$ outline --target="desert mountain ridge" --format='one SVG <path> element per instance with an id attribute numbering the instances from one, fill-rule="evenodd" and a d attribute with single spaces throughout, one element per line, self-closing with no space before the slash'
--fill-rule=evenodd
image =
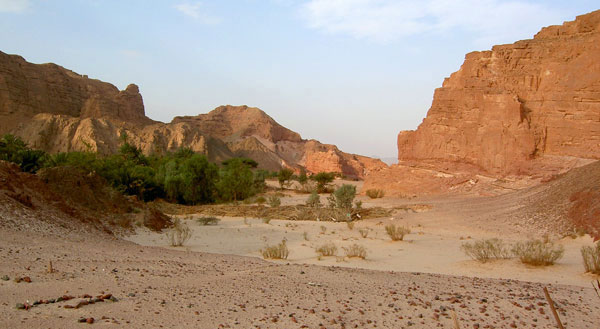
<path id="1" fill-rule="evenodd" d="M 432 105 L 420 126 L 415 131 L 401 131 L 397 138 L 399 164 L 376 172 L 367 179 L 365 187 L 379 187 L 396 194 L 426 194 L 460 190 L 465 191 L 476 189 L 479 183 L 493 183 L 499 178 L 514 181 L 528 180 L 532 183 L 549 179 L 555 175 L 600 159 L 600 10 L 576 17 L 574 21 L 544 28 L 531 39 L 494 47 L 490 50 L 468 53 L 460 69 L 444 80 L 442 87 L 435 90 Z"/>
<path id="2" fill-rule="evenodd" d="M 90 150 L 105 154 L 116 153 L 121 142 L 121 136 L 126 133 L 128 142 L 140 148 L 147 154 L 173 151 L 181 147 L 188 147 L 207 156 L 212 161 L 220 161 L 234 157 L 248 157 L 256 160 L 261 168 L 272 170 L 288 167 L 298 170 L 303 168 L 310 172 L 330 171 L 342 173 L 348 176 L 362 178 L 373 169 L 387 167 L 379 160 L 343 152 L 334 145 L 323 144 L 315 140 L 305 140 L 297 133 L 282 126 L 260 109 L 246 106 L 221 106 L 206 114 L 176 117 L 169 123 L 159 122 L 146 117 L 143 100 L 137 85 L 131 84 L 121 91 L 112 84 L 89 78 L 54 64 L 34 64 L 17 55 L 10 55 L 0 52 L 0 134 L 10 133 L 19 136 L 32 147 L 50 152 L 81 151 Z"/>

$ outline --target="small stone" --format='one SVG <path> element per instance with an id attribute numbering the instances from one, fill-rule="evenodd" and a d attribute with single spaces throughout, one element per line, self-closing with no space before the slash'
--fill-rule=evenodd
<path id="1" fill-rule="evenodd" d="M 30 277 L 26 276 L 27 277 L 23 277 L 22 280 L 27 283 L 31 283 L 32 281 Z"/>
<path id="2" fill-rule="evenodd" d="M 77 321 L 80 323 L 84 323 L 88 320 L 85 318 L 81 318 Z"/>
<path id="3" fill-rule="evenodd" d="M 95 323 L 94 322 L 94 318 L 92 317 L 86 319 L 86 323 L 91 324 Z"/>
<path id="4" fill-rule="evenodd" d="M 129 292 L 128 297 L 134 297 L 137 295 L 134 293 L 130 293 Z"/>

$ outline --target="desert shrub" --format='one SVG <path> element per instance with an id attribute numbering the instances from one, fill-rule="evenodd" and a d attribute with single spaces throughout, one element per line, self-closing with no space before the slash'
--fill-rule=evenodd
<path id="1" fill-rule="evenodd" d="M 366 189 L 366 194 L 369 198 L 373 199 L 380 198 L 384 197 L 385 193 L 384 190 L 380 189 L 368 189 L 367 191 Z"/>
<path id="2" fill-rule="evenodd" d="M 327 243 L 315 249 L 316 253 L 320 255 L 321 256 L 335 256 L 337 253 L 337 246 L 333 243 Z"/>
<path id="3" fill-rule="evenodd" d="M 511 252 L 509 248 L 504 244 L 502 240 L 494 238 L 484 240 L 476 241 L 472 243 L 466 243 L 461 246 L 461 249 L 465 254 L 473 259 L 484 263 L 491 259 L 497 259 L 510 258 Z"/>
<path id="4" fill-rule="evenodd" d="M 306 171 L 303 169 L 301 169 L 300 173 L 297 178 L 297 181 L 301 184 L 299 185 L 303 185 L 307 183 L 308 179 Z"/>
<path id="5" fill-rule="evenodd" d="M 357 244 L 352 244 L 351 246 L 347 247 L 343 247 L 344 250 L 347 257 L 351 258 L 354 257 L 359 257 L 357 258 L 365 259 L 367 255 L 367 251 L 365 247 L 361 245 Z"/>
<path id="6" fill-rule="evenodd" d="M 258 204 L 264 204 L 267 200 L 264 198 L 266 197 L 260 196 L 256 198 L 255 201 Z"/>
<path id="7" fill-rule="evenodd" d="M 306 201 L 306 205 L 310 207 L 317 208 L 319 208 L 321 205 L 320 198 L 319 194 L 315 191 L 313 191 Z"/>
<path id="8" fill-rule="evenodd" d="M 329 191 L 328 184 L 329 184 L 334 181 L 335 175 L 334 173 L 322 172 L 321 172 L 309 177 L 313 180 L 317 182 L 317 192 L 322 193 L 328 192 Z"/>
<path id="9" fill-rule="evenodd" d="M 210 216 L 208 217 L 201 217 L 197 219 L 197 222 L 201 225 L 205 225 L 203 226 L 210 225 L 217 225 L 220 221 L 220 219 L 216 217 Z"/>
<path id="10" fill-rule="evenodd" d="M 293 171 L 287 168 L 283 168 L 279 171 L 278 176 L 278 180 L 280 187 L 283 191 L 284 188 L 289 188 L 291 184 L 291 180 L 293 176 Z"/>
<path id="11" fill-rule="evenodd" d="M 586 272 L 590 272 L 596 274 L 600 274 L 600 242 L 598 242 L 595 247 L 593 246 L 585 246 L 581 248 L 581 252 L 583 260 L 584 265 Z"/>
<path id="12" fill-rule="evenodd" d="M 181 246 L 190 239 L 192 234 L 190 228 L 178 218 L 176 218 L 173 223 L 173 228 L 169 231 L 167 233 L 171 246 Z"/>
<path id="13" fill-rule="evenodd" d="M 353 201 L 356 195 L 356 186 L 348 184 L 344 184 L 333 192 L 328 200 L 330 203 L 330 207 L 344 209 L 351 209 L 353 205 Z"/>
<path id="14" fill-rule="evenodd" d="M 309 232 L 304 231 L 303 233 L 303 237 L 305 241 L 308 241 L 309 240 L 308 233 Z"/>
<path id="15" fill-rule="evenodd" d="M 271 246 L 267 245 L 265 248 L 260 250 L 261 253 L 264 259 L 287 259 L 289 254 L 289 251 L 287 247 L 286 242 L 284 239 L 280 244 Z"/>
<path id="16" fill-rule="evenodd" d="M 295 214 L 290 217 L 291 220 L 308 221 L 315 220 L 316 216 L 315 212 L 312 209 L 304 207 L 297 207 L 296 210 Z"/>
<path id="17" fill-rule="evenodd" d="M 264 216 L 261 220 L 262 222 L 266 224 L 270 224 L 271 218 L 265 217 Z"/>
<path id="18" fill-rule="evenodd" d="M 268 203 L 270 207 L 274 207 L 272 208 L 278 207 L 281 205 L 281 201 L 280 197 L 276 196 L 270 196 L 268 199 Z"/>
<path id="19" fill-rule="evenodd" d="M 564 248 L 562 245 L 556 245 L 551 242 L 546 242 L 539 240 L 531 240 L 524 242 L 519 242 L 514 245 L 512 249 L 513 254 L 520 259 L 522 263 L 538 266 L 545 266 L 554 264 L 559 259 L 563 256 Z"/>
<path id="20" fill-rule="evenodd" d="M 393 224 L 388 224 L 390 225 L 385 226 L 386 233 L 388 234 L 393 241 L 402 241 L 405 235 L 410 234 L 411 230 L 407 227 L 399 226 L 397 226 Z"/>
<path id="21" fill-rule="evenodd" d="M 362 238 L 367 238 L 370 231 L 370 229 L 366 228 L 361 228 L 363 229 L 359 229 L 359 232 Z"/>
<path id="22" fill-rule="evenodd" d="M 355 222 L 353 221 L 347 221 L 349 222 L 345 222 L 347 223 L 347 227 L 351 230 L 355 229 L 354 228 Z"/>

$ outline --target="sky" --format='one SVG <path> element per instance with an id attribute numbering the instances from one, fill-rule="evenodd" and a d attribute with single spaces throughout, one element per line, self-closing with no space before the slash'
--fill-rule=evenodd
<path id="1" fill-rule="evenodd" d="M 133 82 L 140 87 L 148 117 L 168 123 L 176 116 L 206 113 L 220 105 L 246 105 L 260 108 L 285 127 L 300 133 L 302 137 L 336 145 L 344 151 L 370 156 L 397 157 L 396 136 L 400 130 L 415 130 L 429 110 L 435 88 L 441 87 L 444 78 L 460 68 L 466 53 L 490 49 L 494 45 L 529 39 L 544 26 L 561 24 L 600 7 L 598 0 L 331 0 L 218 0 L 191 1 L 105 0 L 0 0 L 0 51 L 21 56 L 33 63 L 55 63 L 82 74 L 111 83 L 121 89 Z"/>

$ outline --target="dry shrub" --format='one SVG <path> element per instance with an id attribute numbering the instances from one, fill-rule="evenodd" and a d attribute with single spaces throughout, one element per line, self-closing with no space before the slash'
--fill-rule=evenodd
<path id="1" fill-rule="evenodd" d="M 461 248 L 465 254 L 473 259 L 478 261 L 484 263 L 491 259 L 505 259 L 511 257 L 511 253 L 510 249 L 506 246 L 502 240 L 495 238 L 491 239 L 487 239 L 476 241 L 472 243 L 466 243 L 461 246 Z"/>
<path id="2" fill-rule="evenodd" d="M 282 240 L 281 244 L 271 246 L 267 245 L 265 248 L 260 250 L 261 253 L 264 259 L 287 259 L 289 254 L 289 251 L 286 244 L 286 240 Z"/>
<path id="3" fill-rule="evenodd" d="M 550 241 L 546 242 L 539 240 L 528 240 L 530 241 L 516 243 L 512 249 L 513 254 L 520 259 L 522 263 L 537 266 L 543 266 L 552 265 L 564 255 L 564 247 L 561 245 L 556 245 Z"/>
<path id="4" fill-rule="evenodd" d="M 205 225 L 203 226 L 210 225 L 217 225 L 220 221 L 220 219 L 216 217 L 210 216 L 208 217 L 201 217 L 197 219 L 197 222 L 201 225 Z"/>
<path id="5" fill-rule="evenodd" d="M 316 253 L 320 255 L 321 256 L 335 256 L 337 253 L 338 248 L 337 247 L 334 243 L 328 243 L 323 245 L 316 249 L 315 248 Z"/>
<path id="6" fill-rule="evenodd" d="M 366 228 L 361 228 L 363 229 L 359 229 L 359 232 L 362 237 L 363 238 L 367 238 L 368 235 L 370 231 L 370 229 Z"/>
<path id="7" fill-rule="evenodd" d="M 275 208 L 280 206 L 281 204 L 281 200 L 279 196 L 275 195 L 268 197 L 268 203 L 270 207 Z"/>
<path id="8" fill-rule="evenodd" d="M 595 247 L 591 246 L 585 246 L 581 248 L 581 252 L 583 260 L 584 265 L 586 272 L 590 272 L 594 274 L 600 274 L 600 242 L 598 242 Z"/>
<path id="9" fill-rule="evenodd" d="M 170 241 L 171 246 L 181 246 L 190 239 L 192 234 L 190 229 L 187 224 L 183 223 L 179 218 L 176 218 L 173 223 L 173 227 L 167 234 Z"/>
<path id="10" fill-rule="evenodd" d="M 367 255 L 367 251 L 365 247 L 361 245 L 357 244 L 354 244 L 348 247 L 343 247 L 344 250 L 347 257 L 351 258 L 353 257 L 357 257 L 363 259 L 365 259 Z"/>
<path id="11" fill-rule="evenodd" d="M 355 222 L 351 221 L 347 221 L 349 222 L 345 222 L 347 223 L 347 227 L 351 230 L 355 229 L 354 228 Z"/>
<path id="12" fill-rule="evenodd" d="M 385 226 L 386 233 L 388 234 L 393 241 L 402 241 L 405 235 L 410 234 L 410 228 L 401 226 L 397 226 L 393 224 L 388 224 L 390 225 Z"/>
<path id="13" fill-rule="evenodd" d="M 263 217 L 261 220 L 262 222 L 266 224 L 270 224 L 270 222 L 272 219 L 267 217 Z"/>
<path id="14" fill-rule="evenodd" d="M 385 196 L 385 192 L 381 189 L 370 189 L 366 190 L 366 195 L 372 199 L 381 198 Z"/>

